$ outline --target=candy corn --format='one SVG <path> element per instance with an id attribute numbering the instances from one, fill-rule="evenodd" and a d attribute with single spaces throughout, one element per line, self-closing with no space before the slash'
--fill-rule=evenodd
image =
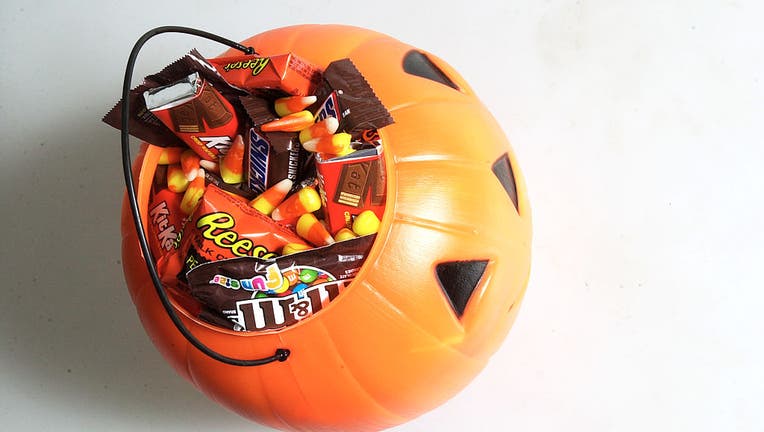
<path id="1" fill-rule="evenodd" d="M 315 138 L 303 143 L 303 147 L 307 150 L 313 152 L 318 152 L 336 155 L 346 153 L 351 149 L 350 145 L 351 135 L 343 132 L 332 135 L 328 135 Z"/>
<path id="2" fill-rule="evenodd" d="M 180 154 L 180 163 L 183 171 L 186 177 L 189 182 L 193 181 L 197 176 L 200 165 L 200 158 L 193 150 L 187 149 Z"/>
<path id="3" fill-rule="evenodd" d="M 199 163 L 200 163 L 201 168 L 202 168 L 207 171 L 216 173 L 220 173 L 219 163 L 215 161 L 208 161 L 210 160 L 201 159 Z"/>
<path id="4" fill-rule="evenodd" d="M 271 215 L 275 208 L 280 204 L 291 189 L 293 182 L 288 179 L 284 179 L 266 190 L 254 199 L 250 201 L 250 206 L 262 213 L 266 215 Z"/>
<path id="5" fill-rule="evenodd" d="M 162 165 L 177 164 L 180 160 L 180 156 L 184 149 L 183 147 L 166 147 L 161 150 L 159 158 L 157 164 Z"/>
<path id="6" fill-rule="evenodd" d="M 353 238 L 357 238 L 358 236 L 351 230 L 347 228 L 341 228 L 334 236 L 334 241 L 339 242 L 352 239 Z"/>
<path id="7" fill-rule="evenodd" d="M 201 175 L 197 175 L 193 181 L 189 184 L 181 201 L 180 207 L 182 212 L 187 215 L 191 215 L 193 213 L 201 199 L 205 191 L 205 177 L 202 171 Z"/>
<path id="8" fill-rule="evenodd" d="M 379 230 L 380 221 L 374 212 L 370 210 L 365 210 L 356 216 L 353 222 L 352 227 L 353 232 L 360 236 L 375 233 Z"/>
<path id="9" fill-rule="evenodd" d="M 295 113 L 290 114 L 279 119 L 266 123 L 261 126 L 261 130 L 265 132 L 281 131 L 286 132 L 297 132 L 310 126 L 314 123 L 313 114 L 308 111 L 303 110 Z"/>
<path id="10" fill-rule="evenodd" d="M 289 96 L 277 99 L 276 98 L 274 107 L 277 114 L 281 117 L 304 110 L 304 109 L 317 101 L 316 96 Z"/>
<path id="11" fill-rule="evenodd" d="M 307 128 L 300 131 L 299 138 L 300 142 L 304 143 L 318 137 L 335 134 L 339 126 L 338 120 L 334 117 L 327 117 L 327 118 L 314 124 Z"/>
<path id="12" fill-rule="evenodd" d="M 241 135 L 237 135 L 226 155 L 222 157 L 220 164 L 220 171 L 221 177 L 225 183 L 232 184 L 237 184 L 243 182 L 244 178 L 244 160 L 245 146 Z"/>
<path id="13" fill-rule="evenodd" d="M 305 250 L 311 249 L 311 246 L 306 245 L 299 243 L 287 243 L 282 249 L 281 255 L 288 255 Z"/>
<path id="14" fill-rule="evenodd" d="M 305 187 L 292 195 L 272 211 L 271 217 L 276 221 L 293 220 L 299 216 L 306 213 L 310 213 L 317 210 L 321 207 L 321 200 L 317 192 L 314 187 Z"/>
<path id="15" fill-rule="evenodd" d="M 168 165 L 167 174 L 167 183 L 168 187 L 172 192 L 181 193 L 187 190 L 189 183 L 180 165 L 178 164 Z"/>
<path id="16" fill-rule="evenodd" d="M 306 213 L 299 217 L 296 226 L 296 230 L 299 236 L 316 246 L 320 246 L 333 244 L 335 241 L 323 225 L 316 218 L 312 213 Z"/>

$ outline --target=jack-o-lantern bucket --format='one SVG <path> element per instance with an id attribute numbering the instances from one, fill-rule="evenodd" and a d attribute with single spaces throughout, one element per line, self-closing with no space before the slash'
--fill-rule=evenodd
<path id="1" fill-rule="evenodd" d="M 344 292 L 318 314 L 276 332 L 237 332 L 220 328 L 196 318 L 173 300 L 179 319 L 203 345 L 226 356 L 245 359 L 266 357 L 283 347 L 291 352 L 287 360 L 252 368 L 222 363 L 195 349 L 177 329 L 163 307 L 150 279 L 127 204 L 123 208 L 123 262 L 127 284 L 145 329 L 159 350 L 178 372 L 214 400 L 244 416 L 276 428 L 292 430 L 378 430 L 400 424 L 438 406 L 466 386 L 498 348 L 514 320 L 528 280 L 530 263 L 531 221 L 525 186 L 507 139 L 496 122 L 459 74 L 437 57 L 382 34 L 358 28 L 333 25 L 304 25 L 268 31 L 242 42 L 264 56 L 291 52 L 323 68 L 334 60 L 350 57 L 396 122 L 380 130 L 386 166 L 387 203 L 377 237 L 362 268 Z M 144 221 L 159 151 L 155 146 L 144 146 L 132 169 L 137 175 L 137 197 Z"/>

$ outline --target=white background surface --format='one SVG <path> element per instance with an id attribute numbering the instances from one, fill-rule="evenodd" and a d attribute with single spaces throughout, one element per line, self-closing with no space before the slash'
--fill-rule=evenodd
<path id="1" fill-rule="evenodd" d="M 135 39 L 150 27 L 172 24 L 202 28 L 238 40 L 270 28 L 305 22 L 353 24 L 381 31 L 441 56 L 459 70 L 494 114 L 513 143 L 528 184 L 534 216 L 533 273 L 526 298 L 511 334 L 482 374 L 463 392 L 440 408 L 396 429 L 400 431 L 516 430 L 521 431 L 759 431 L 764 430 L 764 351 L 762 340 L 764 293 L 764 174 L 763 6 L 757 1 L 513 1 L 453 6 L 440 2 L 386 1 L 368 5 L 358 1 L 185 2 L 34 2 L 5 0 L 0 7 L 0 264 L 0 428 L 4 430 L 226 431 L 265 431 L 209 401 L 170 369 L 145 336 L 125 287 L 121 271 L 119 217 L 122 193 L 118 132 L 98 121 L 118 98 L 125 61 Z M 213 56 L 223 48 L 188 37 L 170 36 L 148 43 L 135 76 L 152 72 L 193 47 Z"/>

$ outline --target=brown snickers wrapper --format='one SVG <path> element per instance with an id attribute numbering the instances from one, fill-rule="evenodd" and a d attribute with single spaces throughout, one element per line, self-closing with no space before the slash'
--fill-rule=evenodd
<path id="1" fill-rule="evenodd" d="M 323 73 L 323 81 L 316 91 L 317 102 L 308 109 L 315 114 L 316 122 L 320 121 L 330 116 L 337 118 L 339 122 L 338 130 L 350 133 L 355 138 L 361 138 L 364 131 L 378 129 L 393 123 L 393 118 L 376 95 L 371 87 L 349 58 L 331 62 Z"/>
<path id="2" fill-rule="evenodd" d="M 276 114 L 270 110 L 273 102 L 264 98 L 253 96 L 242 96 L 239 101 L 248 115 L 252 125 L 245 138 L 247 146 L 245 161 L 245 168 L 246 178 L 245 187 L 254 194 L 259 194 L 283 179 L 289 179 L 295 184 L 310 174 L 310 154 L 302 148 L 297 133 L 283 132 L 263 132 L 258 126 L 276 119 Z"/>

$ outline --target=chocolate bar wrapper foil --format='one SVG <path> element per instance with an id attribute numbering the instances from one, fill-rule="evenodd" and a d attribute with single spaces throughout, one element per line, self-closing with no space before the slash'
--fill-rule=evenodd
<path id="1" fill-rule="evenodd" d="M 180 147 L 185 146 L 184 141 L 173 133 L 152 113 L 147 109 L 143 95 L 146 91 L 173 83 L 196 71 L 231 102 L 235 102 L 238 96 L 244 94 L 244 92 L 229 85 L 198 51 L 194 49 L 184 56 L 164 68 L 159 72 L 145 77 L 144 82 L 131 90 L 128 97 L 130 102 L 129 125 L 131 135 L 142 140 L 161 147 Z M 101 120 L 113 127 L 121 130 L 121 116 L 123 103 L 121 99 Z"/>

